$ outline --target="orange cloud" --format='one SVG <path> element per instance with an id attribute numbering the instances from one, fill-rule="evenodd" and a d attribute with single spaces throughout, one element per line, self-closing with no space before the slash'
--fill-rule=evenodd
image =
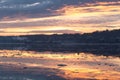
<path id="1" fill-rule="evenodd" d="M 100 30 L 98 31 L 109 29 L 109 30 L 116 29 L 120 29 L 120 5 L 116 5 L 116 4 L 120 4 L 120 2 L 97 2 L 93 4 L 85 4 L 88 6 L 77 6 L 71 5 L 69 6 L 67 5 L 55 11 L 54 14 L 58 14 L 55 16 L 44 17 L 40 18 L 41 17 L 35 18 L 30 18 L 22 17 L 22 15 L 20 19 L 17 18 L 13 19 L 6 17 L 2 20 L 1 19 L 0 25 L 1 29 L 2 29 L 7 33 L 15 33 L 19 32 L 24 33 L 28 33 L 32 31 L 50 31 L 54 31 L 49 33 L 54 33 L 55 31 L 62 30 L 66 30 L 77 31 L 81 33 L 90 32 L 94 32 L 92 31 Z M 106 27 L 108 26 L 116 26 L 114 27 Z"/>
<path id="2" fill-rule="evenodd" d="M 56 13 L 63 15 L 69 15 L 67 16 L 72 15 L 78 15 L 76 16 L 80 15 L 79 16 L 84 14 L 87 15 L 86 13 L 88 13 L 92 15 L 94 15 L 96 12 L 96 14 L 100 14 L 102 11 L 102 14 L 105 13 L 103 14 L 107 13 L 105 14 L 112 13 L 120 13 L 120 9 L 119 8 L 120 6 L 116 5 L 104 6 L 105 5 L 91 6 L 81 6 L 83 7 L 79 6 L 75 6 L 71 5 L 72 6 L 65 6 L 60 9 L 56 10 Z M 104 4 L 106 4 L 105 2 Z"/>

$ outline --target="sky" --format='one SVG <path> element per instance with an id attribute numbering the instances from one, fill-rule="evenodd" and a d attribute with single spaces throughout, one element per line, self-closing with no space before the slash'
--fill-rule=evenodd
<path id="1" fill-rule="evenodd" d="M 120 0 L 0 0 L 0 35 L 20 35 L 39 34 L 61 34 L 66 33 L 70 34 L 79 33 L 88 33 L 96 31 L 111 30 L 116 29 L 120 29 Z"/>

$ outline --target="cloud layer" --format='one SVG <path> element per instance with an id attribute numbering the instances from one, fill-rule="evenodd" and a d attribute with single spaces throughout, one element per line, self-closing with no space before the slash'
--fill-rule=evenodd
<path id="1" fill-rule="evenodd" d="M 97 30 L 114 29 L 120 29 L 120 1 L 118 0 L 0 0 L 0 25 L 1 33 L 5 33 L 24 32 L 39 33 L 58 33 L 65 33 L 88 32 L 92 32 Z M 16 30 L 17 28 L 17 32 Z"/>

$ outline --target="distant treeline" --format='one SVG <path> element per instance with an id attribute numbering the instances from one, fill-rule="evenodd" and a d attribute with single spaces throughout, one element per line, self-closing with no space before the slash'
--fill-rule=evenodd
<path id="1" fill-rule="evenodd" d="M 47 35 L 32 35 L 16 36 L 0 36 L 0 43 L 44 43 L 42 42 L 48 43 L 52 43 L 50 44 L 55 43 L 63 43 L 61 44 L 66 43 L 66 44 L 69 43 L 77 43 L 75 44 L 80 43 L 86 43 L 84 44 L 89 43 L 120 43 L 120 28 L 119 30 L 115 30 L 109 31 L 110 30 L 103 31 L 99 32 L 101 31 L 97 31 L 92 33 L 76 34 L 65 34 L 57 35 L 59 34 Z"/>
<path id="2" fill-rule="evenodd" d="M 45 51 L 62 52 L 75 52 L 79 53 L 82 52 L 91 53 L 99 55 L 109 55 L 120 56 L 120 28 L 119 30 L 115 30 L 109 31 L 108 30 L 99 32 L 99 31 L 94 32 L 92 33 L 76 34 L 65 34 L 57 35 L 59 34 L 47 35 L 32 35 L 16 36 L 1 36 L 0 39 L 0 49 L 10 49 L 27 50 L 40 51 Z"/>
<path id="3" fill-rule="evenodd" d="M 118 30 L 114 30 L 110 31 L 108 30 L 100 32 L 98 31 L 92 33 L 78 34 L 66 34 L 56 35 L 58 34 L 50 35 L 33 35 L 19 36 L 22 37 L 26 37 L 27 39 L 26 43 L 27 42 L 35 43 L 33 42 L 40 43 L 44 43 L 42 42 L 51 43 L 63 43 L 61 44 L 66 43 L 120 43 L 120 29 Z"/>

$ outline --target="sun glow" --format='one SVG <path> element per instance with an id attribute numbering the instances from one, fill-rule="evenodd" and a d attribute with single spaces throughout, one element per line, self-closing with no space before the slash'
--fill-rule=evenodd
<path id="1" fill-rule="evenodd" d="M 58 32 L 58 35 L 60 33 L 66 33 L 66 30 L 71 30 L 76 33 L 76 30 L 79 33 L 87 33 L 95 31 L 102 31 L 107 29 L 109 30 L 116 29 L 120 29 L 120 12 L 119 5 L 115 5 L 115 4 L 119 4 L 120 2 L 97 2 L 93 4 L 79 5 L 81 6 L 77 5 L 66 5 L 56 10 L 52 11 L 51 12 L 57 15 L 46 17 L 48 16 L 44 17 L 31 18 L 27 17 L 19 16 L 13 19 L 12 19 L 8 17 L 3 18 L 0 22 L 0 26 L 2 30 L 0 34 L 5 33 L 7 34 L 8 33 L 28 33 L 34 32 L 34 34 L 43 31 L 45 35 L 46 33 L 44 32 L 48 31 L 47 34 L 52 34 L 57 33 L 56 31 L 60 31 L 61 29 L 61 32 Z M 113 27 L 106 27 L 108 26 L 115 26 Z M 52 32 L 49 32 L 50 31 Z"/>

